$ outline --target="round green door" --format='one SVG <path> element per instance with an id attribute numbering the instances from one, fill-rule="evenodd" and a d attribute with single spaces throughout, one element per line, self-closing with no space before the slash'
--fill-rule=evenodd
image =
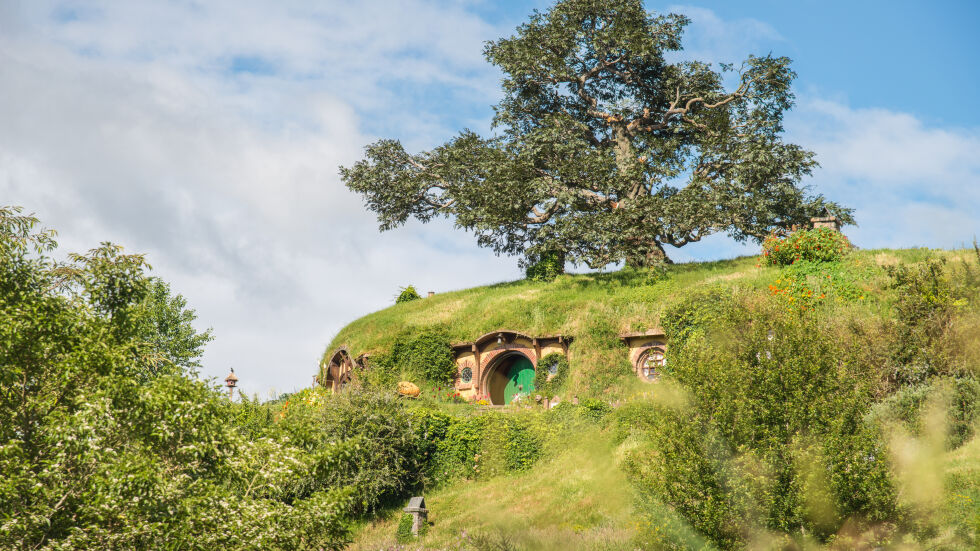
<path id="1" fill-rule="evenodd" d="M 522 356 L 514 362 L 511 366 L 508 373 L 508 380 L 504 390 L 504 403 L 508 405 L 517 394 L 531 394 L 534 390 L 534 367 L 530 360 Z"/>

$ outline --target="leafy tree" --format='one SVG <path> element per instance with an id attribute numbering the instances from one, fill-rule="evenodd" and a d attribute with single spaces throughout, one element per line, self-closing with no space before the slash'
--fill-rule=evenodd
<path id="1" fill-rule="evenodd" d="M 346 543 L 354 488 L 339 485 L 311 488 L 307 481 L 313 467 L 334 471 L 341 465 L 357 464 L 357 442 L 338 443 L 310 453 L 282 439 L 248 438 L 230 424 L 235 406 L 210 386 L 178 370 L 150 373 L 144 369 L 167 359 L 175 364 L 194 357 L 171 346 L 180 339 L 167 332 L 147 333 L 162 318 L 149 304 L 184 313 L 183 303 L 172 299 L 154 301 L 152 289 L 159 284 L 145 277 L 143 257 L 122 255 L 117 247 L 104 247 L 65 266 L 46 256 L 55 246 L 52 232 L 34 230 L 38 221 L 15 208 L 0 208 L 0 523 L 0 549 L 297 549 L 339 549 Z"/>
<path id="2" fill-rule="evenodd" d="M 795 100 L 790 87 L 795 76 L 787 57 L 748 57 L 739 68 L 724 63 L 718 71 L 700 61 L 670 62 L 666 55 L 681 50 L 682 33 L 689 20 L 680 14 L 656 15 L 645 12 L 641 0 L 561 0 L 545 13 L 535 11 L 513 36 L 488 43 L 483 54 L 504 73 L 503 99 L 495 108 L 495 135 L 484 138 L 469 130 L 430 151 L 408 153 L 398 140 L 383 139 L 366 147 L 366 158 L 339 171 L 347 187 L 364 195 L 368 207 L 377 214 L 381 230 L 389 230 L 414 217 L 424 222 L 441 215 L 454 219 L 457 226 L 476 233 L 479 244 L 500 253 L 525 255 L 524 264 L 551 252 L 596 267 L 624 259 L 633 266 L 668 260 L 662 245 L 682 246 L 721 231 L 739 240 L 761 240 L 773 230 L 806 222 L 810 216 L 829 212 L 852 224 L 851 210 L 805 193 L 799 182 L 817 166 L 813 153 L 782 140 L 782 118 Z M 722 83 L 730 72 L 738 83 L 729 90 Z"/>
<path id="3" fill-rule="evenodd" d="M 55 267 L 55 274 L 62 277 L 63 287 L 94 307 L 95 312 L 105 318 L 117 341 L 132 341 L 133 360 L 139 364 L 140 376 L 144 378 L 170 372 L 200 367 L 199 359 L 205 345 L 213 339 L 210 328 L 200 334 L 193 326 L 196 316 L 194 311 L 186 308 L 186 299 L 180 295 L 172 295 L 169 284 L 157 278 L 147 276 L 145 272 L 151 268 L 142 254 L 124 254 L 122 246 L 106 242 L 84 254 L 69 254 L 70 264 Z"/>

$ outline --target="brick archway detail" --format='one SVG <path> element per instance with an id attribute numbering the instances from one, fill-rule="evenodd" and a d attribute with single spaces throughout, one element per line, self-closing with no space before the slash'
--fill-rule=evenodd
<path id="1" fill-rule="evenodd" d="M 536 369 L 538 359 L 534 349 L 529 347 L 519 346 L 506 346 L 488 352 L 481 356 L 478 385 L 477 390 L 478 394 L 483 395 L 489 394 L 489 390 L 487 386 L 493 366 L 501 356 L 514 353 L 518 353 L 529 359 Z"/>

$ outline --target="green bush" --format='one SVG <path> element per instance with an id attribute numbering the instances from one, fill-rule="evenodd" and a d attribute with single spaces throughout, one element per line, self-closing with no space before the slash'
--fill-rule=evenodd
<path id="1" fill-rule="evenodd" d="M 824 262 L 832 262 L 841 260 L 850 249 L 851 245 L 847 237 L 838 231 L 828 228 L 817 228 L 795 231 L 785 238 L 774 235 L 767 237 L 763 243 L 763 259 L 767 265 L 790 265 L 797 261 L 804 260 Z"/>
<path id="2" fill-rule="evenodd" d="M 565 257 L 563 253 L 557 252 L 549 252 L 543 254 L 529 265 L 527 267 L 525 271 L 526 278 L 533 281 L 543 281 L 547 282 L 552 281 L 559 275 L 564 274 Z"/>
<path id="3" fill-rule="evenodd" d="M 0 474 L 0 548 L 5 549 L 294 549 L 298 548 L 341 549 L 348 541 L 354 490 L 341 484 L 309 487 L 307 474 L 319 463 L 331 468 L 360 462 L 355 446 L 341 444 L 315 452 L 273 435 L 276 429 L 259 407 L 233 405 L 223 392 L 193 377 L 191 370 L 208 335 L 188 329 L 194 315 L 162 285 L 148 278 L 142 256 L 122 254 L 121 249 L 108 243 L 86 255 L 71 255 L 73 266 L 57 265 L 45 252 L 52 242 L 29 234 L 35 221 L 16 217 L 17 211 L 0 207 Z M 33 242 L 41 247 L 30 254 L 26 245 Z"/>
<path id="4" fill-rule="evenodd" d="M 292 441 L 314 451 L 315 463 L 308 474 L 308 483 L 315 488 L 344 485 L 355 488 L 357 497 L 353 510 L 358 513 L 375 511 L 380 505 L 402 498 L 424 482 L 427 458 L 411 415 L 403 403 L 391 394 L 354 389 L 350 391 L 329 396 L 326 404 L 320 408 L 307 408 L 315 414 L 311 416 L 289 414 L 280 423 Z M 337 445 L 349 445 L 354 448 L 356 460 L 339 464 L 332 462 L 330 453 Z"/>
<path id="5" fill-rule="evenodd" d="M 415 288 L 411 285 L 410 285 L 401 289 L 399 294 L 396 298 L 396 304 L 399 304 L 416 300 L 421 299 L 421 297 Z"/>
<path id="6" fill-rule="evenodd" d="M 396 534 L 396 541 L 399 543 L 405 544 L 413 542 L 416 538 L 412 532 L 413 518 L 411 514 L 406 513 L 401 516 L 398 524 Z"/>
<path id="7" fill-rule="evenodd" d="M 529 424 L 510 419 L 506 424 L 507 434 L 506 454 L 507 466 L 511 471 L 525 470 L 531 467 L 540 456 L 542 451 L 541 440 Z"/>
<path id="8" fill-rule="evenodd" d="M 410 379 L 418 382 L 427 381 L 437 385 L 451 385 L 456 376 L 456 366 L 455 359 L 449 338 L 441 329 L 425 328 L 418 330 L 409 330 L 399 335 L 395 340 L 390 350 L 375 357 L 372 361 L 370 371 L 377 371 L 364 376 L 369 384 L 390 384 L 398 379 Z"/>
<path id="9" fill-rule="evenodd" d="M 924 411 L 931 401 L 946 413 L 947 430 L 946 441 L 948 448 L 954 449 L 973 437 L 976 425 L 980 418 L 980 383 L 971 377 L 942 377 L 934 379 L 927 383 L 902 388 L 875 405 L 868 418 L 878 423 L 901 423 L 912 435 L 921 436 L 924 429 L 922 424 Z"/>
<path id="10" fill-rule="evenodd" d="M 582 412 L 583 416 L 593 421 L 600 421 L 612 410 L 611 406 L 602 400 L 595 398 L 590 398 L 582 401 Z"/>
<path id="11" fill-rule="evenodd" d="M 638 487 L 682 514 L 692 526 L 724 548 L 740 548 L 756 533 L 767 529 L 802 539 L 806 534 L 826 539 L 846 522 L 879 521 L 896 518 L 896 491 L 890 476 L 888 456 L 881 434 L 863 419 L 873 399 L 877 373 L 875 364 L 863 363 L 853 349 L 864 344 L 848 341 L 849 332 L 817 317 L 788 314 L 776 305 L 754 301 L 732 306 L 724 317 L 678 327 L 699 326 L 702 337 L 671 341 L 671 371 L 663 383 L 679 382 L 687 393 L 684 398 L 633 405 L 616 414 L 632 416 L 617 423 L 650 444 L 631 452 L 627 467 Z M 693 306 L 679 311 L 711 312 L 713 305 Z"/>
<path id="12" fill-rule="evenodd" d="M 887 268 L 892 281 L 890 287 L 898 292 L 895 307 L 896 316 L 899 326 L 899 342 L 894 357 L 897 367 L 893 378 L 900 384 L 914 384 L 923 382 L 930 376 L 949 373 L 951 356 L 956 352 L 951 349 L 950 330 L 957 303 L 944 261 L 931 259 L 921 263 Z"/>
<path id="13" fill-rule="evenodd" d="M 668 306 L 661 316 L 661 325 L 672 345 L 677 344 L 697 334 L 702 334 L 710 328 L 726 319 L 733 307 L 732 291 L 718 287 L 707 287 L 686 294 L 678 301 Z"/>
<path id="14" fill-rule="evenodd" d="M 568 376 L 569 366 L 568 360 L 563 354 L 557 353 L 550 353 L 539 360 L 535 370 L 534 387 L 536 392 L 549 399 L 563 391 Z M 553 366 L 556 370 L 555 374 L 549 381 L 549 375 Z"/>

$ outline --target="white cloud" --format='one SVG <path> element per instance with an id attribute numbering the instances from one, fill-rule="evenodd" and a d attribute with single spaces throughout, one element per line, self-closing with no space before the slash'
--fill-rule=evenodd
<path id="1" fill-rule="evenodd" d="M 687 16 L 691 21 L 684 34 L 684 50 L 674 56 L 678 59 L 703 61 L 710 63 L 734 63 L 737 67 L 749 54 L 764 55 L 769 52 L 761 50 L 768 44 L 786 40 L 771 25 L 753 18 L 723 19 L 709 9 L 687 5 L 670 5 L 663 13 L 679 13 Z"/>
<path id="2" fill-rule="evenodd" d="M 788 138 L 816 152 L 821 168 L 816 171 L 813 179 L 816 189 L 832 199 L 855 208 L 859 227 L 848 230 L 859 245 L 870 248 L 919 246 L 954 247 L 970 242 L 980 230 L 980 128 L 932 128 L 914 115 L 877 108 L 852 108 L 843 103 L 814 97 L 805 97 L 787 119 Z"/>
<path id="3" fill-rule="evenodd" d="M 411 283 L 423 290 L 441 291 L 518 277 L 515 260 L 495 257 L 444 221 L 378 234 L 373 216 L 340 184 L 336 166 L 357 161 L 363 145 L 380 135 L 402 137 L 410 148 L 432 146 L 469 124 L 482 131 L 498 93 L 498 73 L 481 59 L 482 42 L 512 32 L 512 28 L 495 28 L 468 11 L 466 3 L 431 1 L 327 3 L 226 0 L 201 3 L 129 2 L 0 2 L 0 204 L 20 204 L 59 230 L 64 250 L 85 250 L 107 239 L 148 255 L 152 264 L 198 311 L 202 326 L 214 326 L 218 339 L 207 348 L 205 374 L 222 377 L 233 364 L 246 392 L 285 391 L 308 384 L 324 346 L 347 321 L 391 303 L 397 287 Z M 947 244 L 946 233 L 957 233 L 955 245 L 977 233 L 977 131 L 932 129 L 907 114 L 854 109 L 838 103 L 808 99 L 790 119 L 791 138 L 817 151 L 824 166 L 814 180 L 819 191 L 858 208 L 861 246 Z M 681 7 L 692 18 L 687 55 L 726 62 L 728 52 L 747 53 L 781 37 L 769 26 L 754 20 L 723 21 L 706 9 Z M 677 259 L 727 256 L 742 249 L 719 237 L 678 251 Z"/>
<path id="4" fill-rule="evenodd" d="M 482 104 L 492 103 L 477 91 L 494 76 L 479 56 L 481 41 L 498 33 L 453 5 L 409 1 L 382 11 L 380 3 L 335 6 L 330 13 L 298 3 L 273 9 L 263 4 L 209 2 L 205 4 L 93 3 L 73 11 L 39 3 L 4 7 L 0 52 L 0 202 L 22 205 L 59 230 L 64 250 L 85 250 L 106 239 L 147 254 L 157 274 L 172 282 L 198 312 L 201 326 L 214 325 L 217 337 L 205 355 L 205 374 L 222 377 L 233 364 L 246 392 L 287 391 L 308 384 L 325 345 L 347 321 L 389 304 L 398 287 L 412 282 L 426 290 L 440 291 L 517 276 L 514 260 L 494 258 L 443 222 L 379 235 L 372 215 L 340 184 L 336 167 L 356 161 L 363 145 L 373 140 L 364 127 L 412 136 L 417 143 L 452 133 L 450 116 L 421 110 L 418 99 L 398 95 L 398 85 L 415 85 L 420 93 L 446 85 Z M 233 73 L 228 69 L 236 55 L 271 59 L 270 74 Z M 447 268 L 460 259 L 482 268 L 463 273 Z"/>

